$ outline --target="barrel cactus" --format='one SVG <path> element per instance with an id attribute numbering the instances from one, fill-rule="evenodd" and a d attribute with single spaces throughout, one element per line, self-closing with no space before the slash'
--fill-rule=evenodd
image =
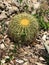
<path id="1" fill-rule="evenodd" d="M 22 14 L 15 15 L 11 20 L 8 27 L 8 34 L 11 39 L 15 42 L 22 43 L 27 43 L 25 42 L 29 43 L 33 41 L 37 34 L 39 26 L 38 27 L 38 23 L 36 19 L 37 18 L 33 18 L 35 17 L 31 15 L 26 13 L 20 13 Z"/>

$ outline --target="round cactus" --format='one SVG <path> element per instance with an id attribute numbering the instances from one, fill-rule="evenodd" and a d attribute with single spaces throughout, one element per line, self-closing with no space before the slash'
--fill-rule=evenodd
<path id="1" fill-rule="evenodd" d="M 27 43 L 25 42 L 29 43 L 27 42 L 32 42 L 36 36 L 38 31 L 38 26 L 39 28 L 37 20 L 36 21 L 36 17 L 35 19 L 32 15 L 25 13 L 20 13 L 22 14 L 15 15 L 11 20 L 8 27 L 8 34 L 11 39 L 16 42 L 23 43 Z"/>

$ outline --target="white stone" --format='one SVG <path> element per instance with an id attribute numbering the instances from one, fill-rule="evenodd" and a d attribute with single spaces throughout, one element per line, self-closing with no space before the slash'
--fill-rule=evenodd
<path id="1" fill-rule="evenodd" d="M 9 58 L 9 56 L 5 56 L 5 58 Z"/>
<path id="2" fill-rule="evenodd" d="M 6 34 L 4 37 L 4 40 L 7 36 Z"/>
<path id="3" fill-rule="evenodd" d="M 25 50 L 24 53 L 25 55 L 28 54 Z"/>
<path id="4" fill-rule="evenodd" d="M 0 63 L 5 63 L 5 59 L 4 59 L 0 61 L 2 62 Z"/>
<path id="5" fill-rule="evenodd" d="M 46 31 L 43 33 L 47 35 L 47 31 Z"/>
<path id="6" fill-rule="evenodd" d="M 38 2 L 34 3 L 33 2 L 34 9 L 38 9 L 40 7 L 40 3 Z"/>
<path id="7" fill-rule="evenodd" d="M 2 49 L 6 48 L 5 47 L 3 43 L 0 45 L 1 50 Z"/>
<path id="8" fill-rule="evenodd" d="M 16 62 L 21 63 L 25 62 L 24 61 L 19 59 L 16 59 Z"/>
<path id="9" fill-rule="evenodd" d="M 42 57 L 38 58 L 43 61 L 44 61 L 46 60 Z"/>
<path id="10" fill-rule="evenodd" d="M 46 40 L 46 36 L 48 35 L 43 35 L 42 40 L 46 41 L 44 40 Z"/>
<path id="11" fill-rule="evenodd" d="M 5 15 L 5 11 L 2 11 L 1 15 L 0 16 L 0 20 L 6 19 L 8 17 Z"/>

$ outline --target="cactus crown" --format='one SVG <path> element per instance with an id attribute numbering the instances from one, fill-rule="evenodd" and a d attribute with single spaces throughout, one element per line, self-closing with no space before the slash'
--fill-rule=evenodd
<path id="1" fill-rule="evenodd" d="M 20 23 L 22 26 L 27 26 L 29 24 L 29 20 L 26 19 L 22 19 Z"/>

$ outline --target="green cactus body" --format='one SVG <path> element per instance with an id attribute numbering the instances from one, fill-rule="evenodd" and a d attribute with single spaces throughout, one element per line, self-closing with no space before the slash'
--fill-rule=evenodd
<path id="1" fill-rule="evenodd" d="M 20 13 L 22 14 L 15 15 L 11 20 L 8 27 L 8 34 L 12 40 L 14 40 L 16 42 L 22 42 L 20 43 L 24 42 L 22 43 L 31 42 L 32 42 L 34 38 L 37 34 L 39 26 L 38 27 L 38 23 L 36 19 L 37 18 L 35 18 L 29 14 L 25 13 Z"/>

